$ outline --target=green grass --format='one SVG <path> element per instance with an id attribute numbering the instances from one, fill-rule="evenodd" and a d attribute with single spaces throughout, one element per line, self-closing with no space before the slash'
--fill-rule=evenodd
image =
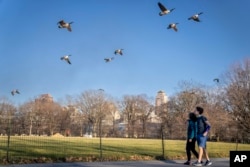
<path id="1" fill-rule="evenodd" d="M 11 159 L 37 159 L 42 158 L 41 162 L 42 161 L 55 161 L 59 160 L 68 161 L 95 161 L 99 160 L 99 138 L 94 138 L 68 137 L 29 137 L 31 136 L 24 137 L 16 137 L 11 137 L 9 153 Z M 149 160 L 162 156 L 161 139 L 127 139 L 107 138 L 103 138 L 103 160 Z M 177 140 L 165 140 L 165 158 L 170 159 L 185 159 L 186 156 L 185 151 L 185 141 Z M 214 158 L 223 157 L 229 157 L 229 150 L 235 150 L 237 144 L 233 143 L 213 142 L 208 142 L 208 147 L 209 155 Z M 0 137 L 0 159 L 6 159 L 7 137 Z M 250 144 L 238 144 L 238 150 L 250 150 Z"/>

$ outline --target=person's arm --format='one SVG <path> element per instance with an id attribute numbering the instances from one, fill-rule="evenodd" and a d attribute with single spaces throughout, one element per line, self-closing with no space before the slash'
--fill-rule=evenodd
<path id="1" fill-rule="evenodd" d="M 189 123 L 189 125 L 190 129 L 188 130 L 190 130 L 188 136 L 189 142 L 192 142 L 192 140 L 194 137 L 194 124 Z"/>
<path id="2" fill-rule="evenodd" d="M 206 128 L 205 132 L 208 132 L 210 130 L 211 126 L 212 125 L 208 122 L 210 121 L 205 121 L 206 125 L 207 125 Z"/>
<path id="3" fill-rule="evenodd" d="M 206 120 L 205 122 L 206 126 L 205 133 L 204 131 L 203 136 L 207 136 L 208 133 L 211 127 L 211 126 L 210 122 Z"/>
<path id="4" fill-rule="evenodd" d="M 194 137 L 194 130 L 195 129 L 191 128 L 191 132 L 189 138 L 189 142 L 192 142 L 192 140 Z"/>

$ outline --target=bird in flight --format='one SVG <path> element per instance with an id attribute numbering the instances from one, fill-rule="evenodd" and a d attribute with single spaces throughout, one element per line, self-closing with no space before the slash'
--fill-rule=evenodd
<path id="1" fill-rule="evenodd" d="M 219 83 L 219 79 L 217 78 L 216 78 L 212 81 Z"/>
<path id="2" fill-rule="evenodd" d="M 167 29 L 172 29 L 177 32 L 178 31 L 177 27 L 178 26 L 176 25 L 180 23 L 172 23 L 168 25 L 170 26 L 167 27 Z"/>
<path id="3" fill-rule="evenodd" d="M 158 5 L 161 11 L 159 14 L 161 16 L 168 14 L 174 10 L 176 8 L 170 9 L 170 10 L 165 7 L 162 3 L 158 2 Z"/>
<path id="4" fill-rule="evenodd" d="M 62 57 L 61 56 L 61 60 L 65 60 L 68 64 L 71 64 L 69 57 L 72 55 L 66 55 Z"/>
<path id="5" fill-rule="evenodd" d="M 199 13 L 194 15 L 188 18 L 188 20 L 193 20 L 197 22 L 200 22 L 199 16 L 204 13 L 202 12 Z"/>
<path id="6" fill-rule="evenodd" d="M 71 24 L 74 22 L 68 22 L 70 23 L 63 21 L 65 20 L 61 20 L 56 24 L 58 24 L 58 28 L 65 28 L 69 31 L 71 32 L 72 31 L 71 26 Z"/>
<path id="7" fill-rule="evenodd" d="M 104 59 L 106 63 L 110 62 L 115 58 L 113 57 L 109 58 L 106 58 Z"/>
<path id="8" fill-rule="evenodd" d="M 115 50 L 114 54 L 116 55 L 117 54 L 123 55 L 123 50 L 125 49 L 119 49 Z"/>
<path id="9" fill-rule="evenodd" d="M 16 89 L 15 89 L 11 91 L 12 96 L 14 96 L 16 94 L 20 94 L 20 92 Z"/>

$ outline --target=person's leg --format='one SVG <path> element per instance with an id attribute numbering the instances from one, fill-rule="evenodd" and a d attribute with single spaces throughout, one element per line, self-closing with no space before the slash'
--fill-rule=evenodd
<path id="1" fill-rule="evenodd" d="M 206 160 L 210 161 L 208 160 L 210 160 L 208 154 L 207 150 L 206 149 L 205 147 L 203 150 L 203 151 L 206 158 Z"/>
<path id="2" fill-rule="evenodd" d="M 187 160 L 190 161 L 191 159 L 191 146 L 189 141 L 187 141 L 186 154 L 187 152 Z"/>
<path id="3" fill-rule="evenodd" d="M 205 146 L 204 138 L 203 135 L 198 135 L 197 137 L 197 141 L 199 149 L 199 154 L 197 162 L 196 162 L 192 165 L 197 166 L 202 166 L 201 160 L 202 160 L 203 153 L 203 149 Z"/>
<path id="4" fill-rule="evenodd" d="M 191 150 L 193 154 L 194 154 L 197 159 L 198 159 L 199 154 L 198 153 L 195 148 L 196 139 L 193 139 L 191 145 Z"/>
<path id="5" fill-rule="evenodd" d="M 191 155 L 190 147 L 191 149 L 190 144 L 190 143 L 187 139 L 186 148 L 187 160 L 188 161 L 183 164 L 188 165 L 190 165 Z"/>
<path id="6" fill-rule="evenodd" d="M 201 162 L 203 154 L 203 148 L 205 148 L 205 139 L 203 135 L 201 134 L 202 135 L 198 135 L 197 140 L 198 145 L 199 149 L 198 163 L 199 162 Z"/>
<path id="7" fill-rule="evenodd" d="M 212 163 L 209 158 L 208 153 L 206 149 L 206 144 L 203 150 L 204 154 L 206 158 L 206 161 L 205 166 L 209 166 L 213 164 Z"/>

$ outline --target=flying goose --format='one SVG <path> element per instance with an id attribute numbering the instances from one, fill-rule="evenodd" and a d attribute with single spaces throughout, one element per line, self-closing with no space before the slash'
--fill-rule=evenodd
<path id="1" fill-rule="evenodd" d="M 20 92 L 16 89 L 15 89 L 11 91 L 12 96 L 14 96 L 16 94 L 20 94 Z"/>
<path id="2" fill-rule="evenodd" d="M 104 59 L 106 63 L 110 62 L 115 58 L 113 57 L 109 58 L 106 58 Z"/>
<path id="3" fill-rule="evenodd" d="M 123 52 L 121 52 L 125 49 L 118 49 L 117 50 L 116 49 L 114 53 L 115 55 L 118 54 L 123 55 Z"/>
<path id="4" fill-rule="evenodd" d="M 219 83 L 219 78 L 216 78 L 212 81 Z"/>
<path id="5" fill-rule="evenodd" d="M 201 12 L 199 13 L 194 15 L 188 18 L 188 20 L 193 20 L 197 22 L 200 22 L 199 15 L 203 14 L 203 12 Z"/>
<path id="6" fill-rule="evenodd" d="M 71 26 L 71 24 L 74 22 L 68 22 L 70 23 L 63 21 L 65 20 L 61 20 L 56 24 L 58 24 L 58 28 L 67 28 L 67 30 L 71 32 L 72 31 Z"/>
<path id="7" fill-rule="evenodd" d="M 172 23 L 168 25 L 170 26 L 167 27 L 167 29 L 172 29 L 177 32 L 178 31 L 177 27 L 178 26 L 176 25 L 180 23 Z"/>
<path id="8" fill-rule="evenodd" d="M 170 9 L 170 10 L 165 7 L 164 5 L 159 2 L 158 1 L 158 5 L 161 11 L 159 14 L 161 16 L 168 14 L 174 10 L 176 8 Z"/>
<path id="9" fill-rule="evenodd" d="M 63 60 L 67 61 L 68 64 L 71 64 L 69 57 L 72 55 L 66 55 L 62 57 L 61 56 L 61 60 Z"/>

